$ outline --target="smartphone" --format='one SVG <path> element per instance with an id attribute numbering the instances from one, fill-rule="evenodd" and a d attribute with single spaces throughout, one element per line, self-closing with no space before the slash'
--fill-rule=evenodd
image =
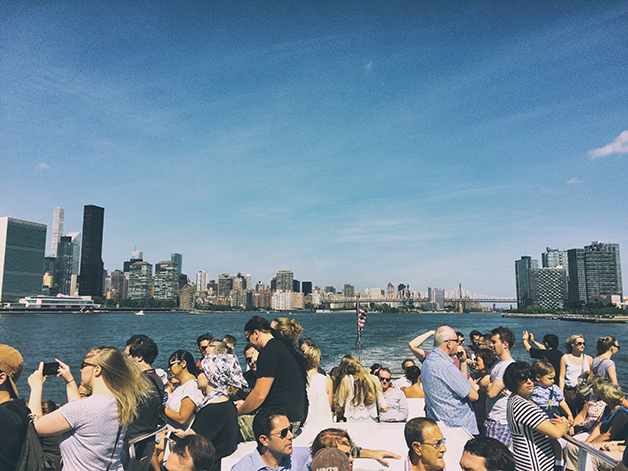
<path id="1" fill-rule="evenodd" d="M 56 361 L 54 362 L 48 363 L 44 363 L 43 368 L 43 375 L 46 376 L 56 376 L 58 372 L 60 366 L 58 362 Z"/>

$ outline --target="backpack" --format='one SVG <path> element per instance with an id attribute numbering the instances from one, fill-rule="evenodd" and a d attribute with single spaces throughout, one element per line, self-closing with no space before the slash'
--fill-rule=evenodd
<path id="1" fill-rule="evenodd" d="M 25 416 L 23 421 L 27 422 L 27 428 L 25 437 L 21 452 L 17 462 L 16 471 L 42 471 L 44 468 L 44 453 L 37 433 L 34 427 L 32 418 L 29 416 Z M 22 413 L 18 406 L 11 404 L 16 410 Z"/>

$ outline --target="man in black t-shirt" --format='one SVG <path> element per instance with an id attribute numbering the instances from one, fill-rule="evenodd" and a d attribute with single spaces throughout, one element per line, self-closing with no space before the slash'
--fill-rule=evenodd
<path id="1" fill-rule="evenodd" d="M 140 334 L 135 334 L 126 343 L 125 353 L 138 363 L 146 376 L 152 388 L 151 394 L 138 406 L 138 417 L 128 427 L 127 436 L 129 441 L 156 431 L 159 421 L 159 412 L 163 403 L 164 391 L 164 384 L 151 366 L 158 353 L 158 347 L 150 337 Z M 134 444 L 135 450 L 135 459 L 130 459 L 127 471 L 148 471 L 155 446 L 155 437 L 152 435 Z"/>
<path id="2" fill-rule="evenodd" d="M 554 367 L 557 378 L 560 374 L 560 364 L 563 353 L 559 350 L 557 348 L 559 344 L 559 338 L 554 334 L 546 334 L 543 338 L 543 344 L 541 344 L 534 339 L 534 335 L 527 331 L 523 331 L 523 343 L 531 358 L 547 360 Z M 532 347 L 529 342 L 532 342 L 537 348 Z"/>
<path id="3" fill-rule="evenodd" d="M 248 342 L 255 346 L 260 352 L 257 361 L 256 383 L 254 388 L 246 399 L 238 408 L 238 415 L 248 414 L 262 406 L 279 406 L 285 408 L 288 419 L 293 423 L 301 423 L 306 420 L 307 412 L 306 372 L 301 357 L 295 348 L 281 340 L 274 338 L 268 321 L 261 317 L 255 316 L 245 324 L 245 336 Z"/>
<path id="4" fill-rule="evenodd" d="M 15 383 L 20 377 L 23 367 L 23 359 L 17 350 L 7 345 L 0 345 L 0 471 L 15 470 L 24 442 L 28 425 L 28 416 L 30 412 L 26 405 L 24 400 L 20 400 Z"/>

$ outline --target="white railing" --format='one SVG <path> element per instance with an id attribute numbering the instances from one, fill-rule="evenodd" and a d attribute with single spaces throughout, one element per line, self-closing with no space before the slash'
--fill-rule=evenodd
<path id="1" fill-rule="evenodd" d="M 588 456 L 592 456 L 597 458 L 613 467 L 616 465 L 616 460 L 610 457 L 601 451 L 585 443 L 575 439 L 569 435 L 565 434 L 563 437 L 566 441 L 578 447 L 579 451 L 578 456 L 578 466 L 577 471 L 587 471 Z"/>

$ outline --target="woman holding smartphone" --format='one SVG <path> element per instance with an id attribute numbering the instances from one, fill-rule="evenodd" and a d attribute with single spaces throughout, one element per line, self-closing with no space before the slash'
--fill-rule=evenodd
<path id="1" fill-rule="evenodd" d="M 68 366 L 60 361 L 57 375 L 63 378 L 67 385 L 68 403 L 50 414 L 43 415 L 41 404 L 43 385 L 46 379 L 43 373 L 43 362 L 28 380 L 31 390 L 29 406 L 36 418 L 34 425 L 39 436 L 51 436 L 60 435 L 59 446 L 63 462 L 63 469 L 67 471 L 101 469 L 114 471 L 123 471 L 121 456 L 126 428 L 135 418 L 138 403 L 150 394 L 150 386 L 142 374 L 138 365 L 132 360 L 127 358 L 115 347 L 95 347 L 88 353 L 81 365 L 81 382 L 92 389 L 93 393 L 90 397 L 80 400 L 76 382 Z"/>

